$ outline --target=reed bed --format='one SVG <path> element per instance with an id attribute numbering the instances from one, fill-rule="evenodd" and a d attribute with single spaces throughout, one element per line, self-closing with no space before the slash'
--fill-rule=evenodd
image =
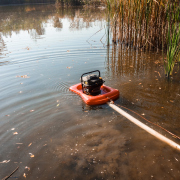
<path id="1" fill-rule="evenodd" d="M 111 31 L 113 35 L 112 39 L 114 43 L 124 43 L 128 46 L 132 47 L 136 49 L 151 50 L 162 50 L 163 53 L 167 52 L 167 57 L 164 61 L 165 68 L 165 72 L 168 77 L 172 74 L 175 63 L 180 60 L 180 0 L 100 0 L 106 4 L 108 17 L 111 21 Z"/>

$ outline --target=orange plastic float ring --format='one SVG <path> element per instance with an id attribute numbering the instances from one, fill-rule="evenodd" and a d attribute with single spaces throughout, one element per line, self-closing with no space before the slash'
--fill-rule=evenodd
<path id="1" fill-rule="evenodd" d="M 104 85 L 101 86 L 100 91 L 101 89 L 101 94 L 99 95 L 94 96 L 85 94 L 84 92 L 83 94 L 82 87 L 81 83 L 74 85 L 69 88 L 71 91 L 79 95 L 87 105 L 99 105 L 107 103 L 110 100 L 108 99 L 116 100 L 119 96 L 119 90 L 115 89 L 112 88 Z"/>

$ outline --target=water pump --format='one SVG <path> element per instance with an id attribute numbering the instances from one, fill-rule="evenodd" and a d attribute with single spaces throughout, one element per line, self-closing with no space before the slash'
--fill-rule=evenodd
<path id="1" fill-rule="evenodd" d="M 94 70 L 96 71 L 93 71 L 82 74 L 81 79 L 82 90 L 83 92 L 84 93 L 88 95 L 92 95 L 95 96 L 101 94 L 101 90 L 100 89 L 104 82 L 105 82 L 100 75 L 100 71 L 98 70 Z M 95 73 L 93 72 L 98 72 L 98 75 L 94 74 L 91 73 Z M 86 76 L 83 75 L 88 75 Z"/>

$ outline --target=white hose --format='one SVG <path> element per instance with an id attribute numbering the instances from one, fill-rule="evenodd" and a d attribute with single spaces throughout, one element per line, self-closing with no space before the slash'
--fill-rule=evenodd
<path id="1" fill-rule="evenodd" d="M 144 124 L 132 116 L 127 113 L 123 110 L 115 105 L 111 103 L 108 103 L 109 106 L 125 117 L 135 124 L 143 129 L 157 138 L 162 141 L 166 143 L 172 147 L 180 151 L 180 145 L 179 145 L 171 140 L 162 135 L 149 127 Z"/>

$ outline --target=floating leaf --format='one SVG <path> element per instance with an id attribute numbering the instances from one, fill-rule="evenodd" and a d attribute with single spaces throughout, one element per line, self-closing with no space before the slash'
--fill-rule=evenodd
<path id="1" fill-rule="evenodd" d="M 179 161 L 177 160 L 179 159 L 175 158 L 176 161 Z"/>
<path id="2" fill-rule="evenodd" d="M 31 143 L 27 146 L 29 147 L 33 144 Z"/>
<path id="3" fill-rule="evenodd" d="M 57 108 L 59 105 L 60 104 L 57 104 Z"/>
<path id="4" fill-rule="evenodd" d="M 69 69 L 73 68 L 70 66 L 71 67 L 66 67 Z"/>
<path id="5" fill-rule="evenodd" d="M 30 77 L 26 75 L 24 75 L 20 77 L 24 78 L 28 78 Z"/>
<path id="6" fill-rule="evenodd" d="M 5 160 L 1 162 L 0 163 L 7 163 L 11 161 L 9 160 Z"/>
<path id="7" fill-rule="evenodd" d="M 29 153 L 31 158 L 33 158 L 35 156 L 31 153 Z"/>
<path id="8" fill-rule="evenodd" d="M 24 172 L 23 177 L 26 178 L 26 174 Z"/>
<path id="9" fill-rule="evenodd" d="M 16 135 L 19 133 L 17 132 L 12 133 L 15 135 Z"/>
<path id="10" fill-rule="evenodd" d="M 29 172 L 30 168 L 31 167 L 26 166 L 25 169 L 28 169 Z"/>
<path id="11" fill-rule="evenodd" d="M 18 76 L 20 75 L 16 76 L 16 77 L 27 78 L 31 78 L 27 75 Z"/>
<path id="12" fill-rule="evenodd" d="M 27 47 L 24 49 L 31 50 L 29 49 L 31 48 Z"/>

